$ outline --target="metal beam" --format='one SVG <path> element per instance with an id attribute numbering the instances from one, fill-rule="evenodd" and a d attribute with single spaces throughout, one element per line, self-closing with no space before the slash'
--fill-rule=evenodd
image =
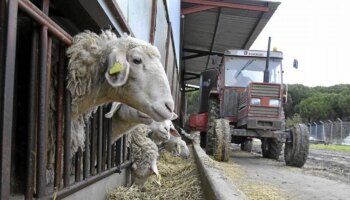
<path id="1" fill-rule="evenodd" d="M 196 76 L 200 76 L 200 74 L 198 74 L 191 72 L 185 72 L 184 75 L 191 75 Z"/>
<path id="2" fill-rule="evenodd" d="M 262 20 L 267 14 L 266 12 L 262 12 L 260 15 L 259 19 L 258 20 L 254 26 L 254 27 L 250 33 L 247 39 L 242 47 L 242 49 L 249 49 L 249 48 L 252 44 L 255 41 L 252 41 L 252 36 L 258 31 L 257 27 L 260 26 L 263 20 Z"/>
<path id="3" fill-rule="evenodd" d="M 135 36 L 134 35 L 127 21 L 123 15 L 121 10 L 116 0 L 112 0 L 108 1 L 105 1 L 108 6 L 111 10 L 113 14 L 116 18 L 120 25 L 123 31 L 131 35 L 131 36 Z"/>
<path id="4" fill-rule="evenodd" d="M 210 9 L 217 8 L 217 6 L 212 6 L 200 5 L 198 6 L 193 6 L 188 8 L 182 9 L 181 14 L 184 15 L 190 14 L 198 12 L 205 11 Z"/>
<path id="5" fill-rule="evenodd" d="M 210 48 L 210 52 L 212 52 L 215 42 L 217 33 L 217 31 L 220 21 L 221 11 L 222 9 L 220 8 L 218 12 L 215 26 L 214 30 L 214 34 L 212 40 Z M 206 64 L 205 70 L 207 70 L 210 58 L 210 56 L 208 56 Z"/>
<path id="6" fill-rule="evenodd" d="M 152 0 L 152 9 L 150 30 L 150 36 L 149 40 L 151 44 L 154 44 L 155 34 L 156 21 L 157 9 L 157 0 Z"/>
<path id="7" fill-rule="evenodd" d="M 1 153 L 0 176 L 0 199 L 10 199 L 11 163 L 11 157 L 13 126 L 13 115 L 14 97 L 15 69 L 16 47 L 17 25 L 18 3 L 17 1 L 7 1 L 7 10 L 5 7 L 6 13 L 4 16 L 5 29 L 3 33 L 5 38 L 3 41 L 5 42 L 3 56 L 4 62 L 0 63 L 3 68 L 2 70 L 1 79 L 4 83 L 1 83 L 2 88 L 0 90 L 4 93 L 0 95 L 1 95 L 0 106 L 0 111 L 3 113 L 0 113 L 0 132 L 1 136 L 0 141 L 1 141 L 0 148 Z M 1 2 L 1 7 L 6 5 L 2 0 Z"/>
<path id="8" fill-rule="evenodd" d="M 186 52 L 201 54 L 211 55 L 215 55 L 222 56 L 223 54 L 224 53 L 209 51 L 198 50 L 194 49 L 184 48 L 183 51 Z"/>
<path id="9" fill-rule="evenodd" d="M 210 55 L 208 54 L 194 54 L 196 55 L 191 55 L 183 57 L 182 60 L 186 60 L 195 58 Z"/>
<path id="10" fill-rule="evenodd" d="M 246 10 L 257 11 L 264 12 L 268 12 L 268 7 L 264 6 L 257 6 L 244 4 L 236 3 L 231 3 L 214 1 L 206 0 L 181 0 L 182 3 L 190 3 L 202 5 L 211 6 L 215 6 L 223 8 L 237 9 Z"/>

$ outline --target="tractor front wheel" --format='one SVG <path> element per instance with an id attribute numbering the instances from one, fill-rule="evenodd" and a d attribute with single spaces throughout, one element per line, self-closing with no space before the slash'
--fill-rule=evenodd
<path id="1" fill-rule="evenodd" d="M 229 121 L 225 119 L 215 119 L 212 126 L 209 130 L 207 134 L 208 139 L 207 144 L 207 152 L 209 155 L 213 155 L 215 160 L 228 162 L 231 152 L 230 148 L 231 140 Z"/>
<path id="2" fill-rule="evenodd" d="M 298 167 L 302 167 L 305 163 L 309 152 L 309 132 L 307 126 L 303 124 L 296 124 L 291 128 L 290 133 L 290 138 L 286 140 L 284 154 L 286 165 Z"/>

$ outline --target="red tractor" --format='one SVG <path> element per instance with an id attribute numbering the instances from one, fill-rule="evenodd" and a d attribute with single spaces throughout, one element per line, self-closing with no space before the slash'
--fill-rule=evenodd
<path id="1" fill-rule="evenodd" d="M 190 127 L 201 132 L 201 146 L 206 149 L 207 154 L 213 155 L 216 160 L 223 161 L 227 161 L 230 155 L 230 149 L 231 143 L 240 144 L 241 150 L 248 151 L 252 150 L 252 139 L 257 138 L 261 140 L 261 147 L 263 158 L 279 159 L 282 149 L 283 144 L 285 143 L 284 155 L 286 164 L 292 166 L 302 167 L 307 159 L 309 144 L 309 133 L 307 127 L 301 123 L 287 129 L 286 130 L 284 113 L 282 105 L 286 100 L 286 91 L 283 84 L 283 74 L 282 65 L 283 53 L 278 51 L 227 50 L 224 54 L 219 69 L 208 70 L 201 73 L 199 101 L 199 114 L 190 115 Z"/>

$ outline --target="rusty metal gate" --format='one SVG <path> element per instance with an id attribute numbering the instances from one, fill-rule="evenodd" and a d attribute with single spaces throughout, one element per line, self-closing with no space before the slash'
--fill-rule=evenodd
<path id="1" fill-rule="evenodd" d="M 66 47 L 72 43 L 72 37 L 48 16 L 50 0 L 37 1 L 19 0 L 1 0 L 0 11 L 0 61 L 1 65 L 0 74 L 0 95 L 1 161 L 0 199 L 7 199 L 11 196 L 16 195 L 23 196 L 27 199 L 40 198 L 62 198 L 114 173 L 119 172 L 130 164 L 126 138 L 124 137 L 112 144 L 111 139 L 111 121 L 103 117 L 108 107 L 100 107 L 90 120 L 86 127 L 86 133 L 85 150 L 77 152 L 71 160 L 70 151 L 70 94 L 66 89 L 65 77 L 67 62 L 65 54 Z M 48 183 L 48 165 L 52 165 L 53 179 L 52 183 Z M 47 134 L 49 130 L 49 124 L 53 125 L 55 130 L 51 135 Z M 55 110 L 55 118 L 50 118 L 50 110 Z M 53 156 L 51 164 L 48 158 L 50 150 Z M 50 94 L 55 94 L 52 101 Z M 53 79 L 52 73 L 56 75 Z"/>

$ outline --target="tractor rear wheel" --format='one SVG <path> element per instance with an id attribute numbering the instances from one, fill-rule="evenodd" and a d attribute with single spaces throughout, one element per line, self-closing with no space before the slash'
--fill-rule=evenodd
<path id="1" fill-rule="evenodd" d="M 309 152 L 309 132 L 307 126 L 303 124 L 296 124 L 291 128 L 290 133 L 290 139 L 286 141 L 285 146 L 284 154 L 286 165 L 298 167 L 302 167 L 305 163 Z"/>
<path id="2" fill-rule="evenodd" d="M 252 150 L 253 144 L 252 140 L 247 140 L 241 143 L 240 147 L 242 151 L 251 152 Z"/>
<path id="3" fill-rule="evenodd" d="M 219 110 L 219 101 L 217 97 L 213 96 L 212 97 L 208 99 L 209 112 L 208 113 L 208 123 L 209 129 L 207 133 L 206 134 L 205 148 L 208 155 L 213 155 L 214 143 L 213 141 L 215 138 L 214 134 L 212 132 L 211 127 L 213 127 L 214 123 L 215 120 L 219 118 L 220 111 Z"/>
<path id="4" fill-rule="evenodd" d="M 212 155 L 213 155 L 215 160 L 228 162 L 231 152 L 230 148 L 231 140 L 231 135 L 230 130 L 229 121 L 225 119 L 216 119 L 207 134 L 208 139 L 207 144 L 207 154 Z"/>
<path id="5" fill-rule="evenodd" d="M 261 140 L 261 144 L 262 154 L 264 158 L 268 158 L 278 160 L 282 150 L 283 143 L 279 141 L 275 138 L 264 138 L 262 139 Z"/>

